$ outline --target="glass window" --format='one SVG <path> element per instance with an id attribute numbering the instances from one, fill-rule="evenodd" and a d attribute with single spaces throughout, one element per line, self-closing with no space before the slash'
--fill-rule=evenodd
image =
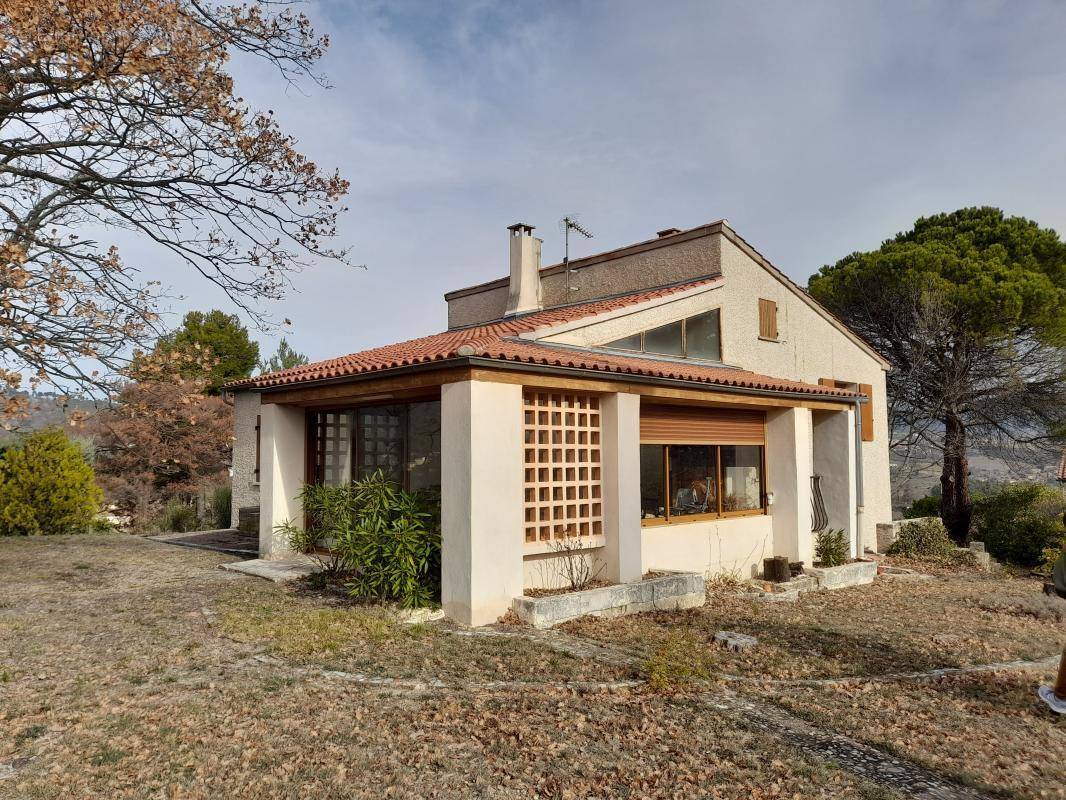
<path id="1" fill-rule="evenodd" d="M 664 488 L 664 447 L 660 445 L 642 444 L 640 448 L 640 472 L 642 517 L 646 519 L 665 519 L 666 515 Z"/>
<path id="2" fill-rule="evenodd" d="M 617 349 L 639 351 L 642 349 L 641 336 L 640 332 L 630 336 L 624 337 L 604 344 L 603 347 Z"/>
<path id="3" fill-rule="evenodd" d="M 723 489 L 722 512 L 760 509 L 762 507 L 761 446 L 749 445 L 745 446 L 720 446 Z"/>
<path id="4" fill-rule="evenodd" d="M 441 438 L 440 407 L 439 401 L 413 403 L 408 406 L 408 440 L 407 467 L 409 489 L 413 491 L 439 489 L 441 484 L 440 470 Z"/>
<path id="5" fill-rule="evenodd" d="M 404 406 L 384 406 L 357 409 L 358 429 L 356 443 L 358 458 L 358 479 L 365 478 L 380 469 L 387 479 L 400 483 L 403 477 L 405 419 Z"/>
<path id="6" fill-rule="evenodd" d="M 684 356 L 682 331 L 683 320 L 649 330 L 644 335 L 644 352 L 666 355 Z"/>
<path id="7" fill-rule="evenodd" d="M 720 326 L 720 310 L 715 310 L 686 319 L 686 357 L 720 361 L 721 357 Z"/>
<path id="8" fill-rule="evenodd" d="M 669 450 L 670 517 L 712 513 L 717 513 L 716 472 L 716 455 L 714 446 L 696 445 L 670 445 Z"/>
<path id="9" fill-rule="evenodd" d="M 318 451 L 317 455 L 318 477 L 323 484 L 332 486 L 341 485 L 351 480 L 351 456 L 350 449 L 352 412 L 339 411 L 318 414 Z"/>

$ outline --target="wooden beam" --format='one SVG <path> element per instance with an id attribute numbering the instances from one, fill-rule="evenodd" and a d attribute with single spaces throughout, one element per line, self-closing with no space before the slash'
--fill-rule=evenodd
<path id="1" fill-rule="evenodd" d="M 394 399 L 411 399 L 417 397 L 431 397 L 439 395 L 439 388 L 442 384 L 469 379 L 469 368 L 454 368 L 420 372 L 386 378 L 360 380 L 324 385 L 291 388 L 263 392 L 260 399 L 263 404 L 281 403 L 309 407 L 325 406 L 372 401 L 379 396 L 383 402 Z"/>

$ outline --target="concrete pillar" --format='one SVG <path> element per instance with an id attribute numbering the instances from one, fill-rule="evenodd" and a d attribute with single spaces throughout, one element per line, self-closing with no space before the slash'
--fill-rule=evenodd
<path id="1" fill-rule="evenodd" d="M 854 413 L 850 408 L 844 412 L 816 411 L 812 413 L 813 429 L 813 473 L 822 477 L 820 484 L 828 518 L 828 526 L 833 529 L 842 529 L 846 532 L 851 548 L 850 554 L 853 559 L 863 552 L 859 540 L 856 512 L 856 487 Z"/>
<path id="2" fill-rule="evenodd" d="M 297 497 L 305 481 L 306 449 L 306 433 L 305 412 L 304 408 L 277 404 L 262 404 L 260 411 L 261 420 L 260 473 L 260 522 L 259 551 L 262 558 L 280 558 L 293 553 L 285 536 L 276 532 L 275 527 L 289 521 L 303 525 L 302 505 Z"/>
<path id="3" fill-rule="evenodd" d="M 523 515 L 522 386 L 478 381 L 465 381 L 442 385 L 441 404 L 442 444 L 442 603 L 449 618 L 466 625 L 489 625 L 510 608 L 513 598 L 523 593 Z"/>
<path id="4" fill-rule="evenodd" d="M 635 394 L 617 393 L 603 396 L 600 401 L 602 438 L 602 480 L 605 540 L 604 557 L 607 565 L 605 577 L 616 582 L 638 581 L 642 576 L 640 485 L 640 396 Z"/>
<path id="5" fill-rule="evenodd" d="M 813 539 L 811 529 L 811 494 L 810 479 L 813 472 L 811 411 L 804 408 L 782 408 L 767 412 L 766 434 L 767 490 L 774 493 L 774 503 L 769 509 L 773 527 L 774 554 L 787 556 L 792 561 L 800 560 L 811 566 L 813 559 Z"/>

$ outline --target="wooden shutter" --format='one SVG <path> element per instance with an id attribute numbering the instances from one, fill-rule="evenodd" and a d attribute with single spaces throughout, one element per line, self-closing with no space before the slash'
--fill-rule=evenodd
<path id="1" fill-rule="evenodd" d="M 683 406 L 648 406 L 641 409 L 640 438 L 642 442 L 656 444 L 744 444 L 763 445 L 765 438 L 765 414 L 761 411 L 755 411 Z"/>
<path id="2" fill-rule="evenodd" d="M 775 301 L 759 298 L 759 319 L 760 337 L 774 340 L 778 339 L 777 311 L 777 305 Z"/>
<path id="3" fill-rule="evenodd" d="M 259 484 L 261 469 L 261 415 L 257 415 L 255 427 L 255 457 L 254 482 Z"/>
<path id="4" fill-rule="evenodd" d="M 860 419 L 861 437 L 862 441 L 867 442 L 874 440 L 873 395 L 872 389 L 872 385 L 859 383 L 858 388 L 860 393 L 866 395 L 867 401 L 860 404 Z"/>

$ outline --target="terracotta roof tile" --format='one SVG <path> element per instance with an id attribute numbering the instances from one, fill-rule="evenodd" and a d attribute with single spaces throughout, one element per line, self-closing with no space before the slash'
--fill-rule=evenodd
<path id="1" fill-rule="evenodd" d="M 720 280 L 717 275 L 670 286 L 555 308 L 458 329 L 259 376 L 229 384 L 229 389 L 272 388 L 346 377 L 463 357 L 477 357 L 512 362 L 677 380 L 770 391 L 783 391 L 846 397 L 854 395 L 844 390 L 769 377 L 746 371 L 691 362 L 679 362 L 546 344 L 517 339 L 520 334 L 588 317 L 592 317 Z"/>

